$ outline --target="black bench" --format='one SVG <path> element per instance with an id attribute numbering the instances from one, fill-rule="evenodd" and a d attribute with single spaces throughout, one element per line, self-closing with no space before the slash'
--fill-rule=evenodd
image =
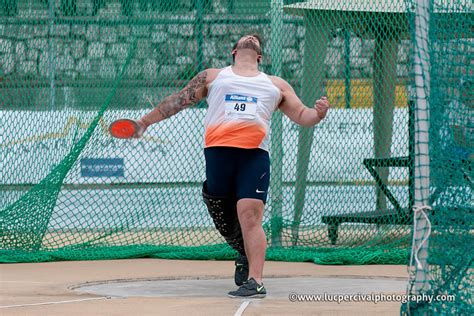
<path id="1" fill-rule="evenodd" d="M 412 223 L 412 207 L 414 204 L 414 135 L 414 104 L 410 102 L 408 108 L 409 116 L 408 121 L 409 125 L 408 136 L 409 141 L 408 146 L 409 155 L 400 157 L 370 158 L 363 159 L 363 164 L 370 173 L 374 179 L 376 184 L 387 198 L 393 207 L 392 209 L 371 211 L 355 213 L 350 213 L 335 215 L 322 216 L 322 222 L 328 225 L 328 236 L 331 244 L 335 245 L 338 237 L 338 229 L 341 223 L 354 223 L 375 224 L 379 225 L 384 224 L 391 224 L 404 225 Z M 408 208 L 403 208 L 384 182 L 377 171 L 377 168 L 382 168 L 384 167 L 406 167 L 409 171 L 408 188 L 409 192 L 408 203 Z"/>
<path id="2" fill-rule="evenodd" d="M 409 156 L 403 157 L 377 158 L 368 158 L 363 160 L 363 164 L 371 174 L 375 180 L 376 184 L 387 198 L 392 205 L 394 209 L 370 211 L 365 212 L 323 216 L 321 221 L 328 225 L 328 235 L 332 245 L 336 244 L 338 236 L 338 229 L 340 224 L 345 223 L 385 224 L 399 224 L 401 225 L 410 224 L 412 220 L 412 213 L 411 209 L 414 200 L 413 181 L 413 159 Z M 409 178 L 408 182 L 409 194 L 409 205 L 408 209 L 403 208 L 384 182 L 378 173 L 376 167 L 405 167 L 409 168 Z"/>

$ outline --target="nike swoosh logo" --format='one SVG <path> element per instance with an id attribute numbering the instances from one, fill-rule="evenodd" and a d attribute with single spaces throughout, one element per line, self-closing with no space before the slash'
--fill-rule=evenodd
<path id="1" fill-rule="evenodd" d="M 264 288 L 264 286 L 259 286 L 261 287 L 257 287 L 257 292 L 259 292 L 263 290 Z"/>
<path id="2" fill-rule="evenodd" d="M 258 189 L 256 189 L 256 193 L 265 193 L 265 191 L 261 191 Z"/>

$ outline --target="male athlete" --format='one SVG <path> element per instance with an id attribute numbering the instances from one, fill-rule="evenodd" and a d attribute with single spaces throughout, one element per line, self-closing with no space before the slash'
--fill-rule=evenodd
<path id="1" fill-rule="evenodd" d="M 256 35 L 242 36 L 231 51 L 234 61 L 234 65 L 220 69 L 206 69 L 194 77 L 182 90 L 167 97 L 150 112 L 137 121 L 138 129 L 134 137 L 140 137 L 148 127 L 169 117 L 207 97 L 208 108 L 204 123 L 205 127 L 204 151 L 206 163 L 206 181 L 203 186 L 203 197 L 217 229 L 225 239 L 239 254 L 236 263 L 235 281 L 239 288 L 235 291 L 229 292 L 229 297 L 265 297 L 266 291 L 263 285 L 262 278 L 267 241 L 262 226 L 262 219 L 268 191 L 270 175 L 270 162 L 268 153 L 270 120 L 273 112 L 278 109 L 296 123 L 303 126 L 313 126 L 325 118 L 330 104 L 326 97 L 317 100 L 313 108 L 307 108 L 297 96 L 291 86 L 281 78 L 267 75 L 259 71 L 258 65 L 262 59 L 261 39 Z"/>

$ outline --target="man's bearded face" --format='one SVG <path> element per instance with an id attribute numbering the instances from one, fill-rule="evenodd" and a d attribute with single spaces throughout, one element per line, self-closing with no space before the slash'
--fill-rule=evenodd
<path id="1" fill-rule="evenodd" d="M 262 53 L 259 41 L 258 40 L 258 39 L 252 36 L 248 36 L 239 40 L 236 49 L 251 49 L 255 51 L 259 55 L 263 54 Z"/>

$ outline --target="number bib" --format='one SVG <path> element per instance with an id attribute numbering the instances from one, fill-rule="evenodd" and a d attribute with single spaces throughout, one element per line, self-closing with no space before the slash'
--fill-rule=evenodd
<path id="1" fill-rule="evenodd" d="M 236 94 L 226 94 L 225 97 L 225 111 L 226 115 L 230 116 L 230 115 L 245 119 L 252 119 L 256 116 L 257 108 L 257 98 L 253 97 Z"/>

